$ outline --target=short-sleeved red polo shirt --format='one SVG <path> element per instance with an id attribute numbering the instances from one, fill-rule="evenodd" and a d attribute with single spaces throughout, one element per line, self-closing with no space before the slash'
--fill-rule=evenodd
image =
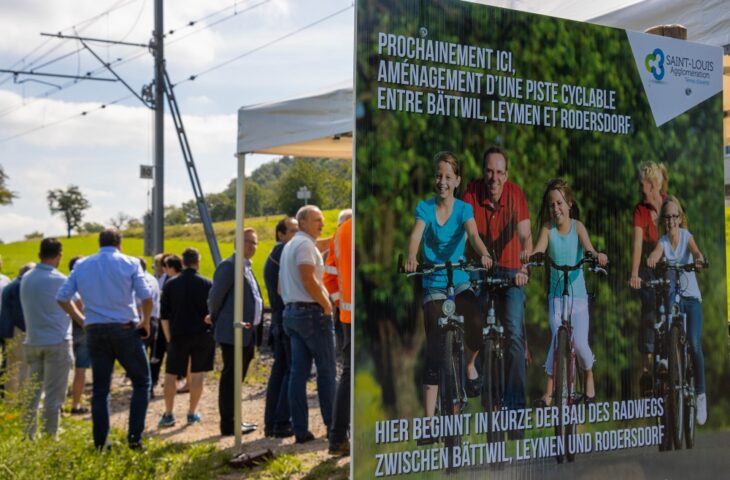
<path id="1" fill-rule="evenodd" d="M 642 228 L 643 232 L 643 244 L 642 253 L 647 256 L 652 251 L 646 251 L 647 248 L 652 249 L 655 247 L 659 240 L 659 231 L 657 226 L 652 219 L 651 216 L 652 211 L 654 210 L 650 204 L 642 202 L 639 202 L 636 206 L 633 213 L 633 226 Z M 662 199 L 666 198 L 663 194 Z"/>
<path id="2" fill-rule="evenodd" d="M 470 182 L 463 196 L 463 200 L 473 207 L 475 221 L 480 235 L 485 244 L 496 260 L 498 266 L 516 269 L 522 266 L 519 257 L 521 246 L 518 235 L 517 226 L 521 221 L 530 219 L 529 211 L 523 190 L 515 184 L 509 181 L 505 182 L 504 188 L 500 199 L 496 204 L 491 201 L 484 181 L 480 179 Z"/>

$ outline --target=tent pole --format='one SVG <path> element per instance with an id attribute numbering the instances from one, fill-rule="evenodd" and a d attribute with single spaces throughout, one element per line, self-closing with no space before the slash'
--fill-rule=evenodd
<path id="1" fill-rule="evenodd" d="M 244 276 L 244 240 L 243 235 L 245 211 L 245 154 L 238 154 L 238 166 L 236 198 L 236 219 L 235 252 L 234 309 L 234 422 L 235 448 L 236 454 L 240 453 L 241 445 L 241 399 L 242 367 L 242 333 L 244 313 L 243 298 L 244 290 L 243 286 Z"/>

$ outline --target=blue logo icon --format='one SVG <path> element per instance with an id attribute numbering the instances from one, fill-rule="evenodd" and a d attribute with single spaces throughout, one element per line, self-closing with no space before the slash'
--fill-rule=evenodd
<path id="1" fill-rule="evenodd" d="M 663 79 L 665 72 L 664 64 L 665 58 L 664 52 L 660 49 L 656 48 L 653 52 L 645 57 L 645 64 L 646 70 L 652 74 L 657 81 L 661 81 Z"/>

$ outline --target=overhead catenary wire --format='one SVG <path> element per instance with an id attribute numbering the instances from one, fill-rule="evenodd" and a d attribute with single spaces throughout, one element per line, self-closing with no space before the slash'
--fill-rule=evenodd
<path id="1" fill-rule="evenodd" d="M 112 12 L 120 9 L 139 0 L 120 0 L 104 11 L 68 27 L 58 30 L 61 32 L 78 29 L 82 31 L 87 28 L 100 19 Z M 53 46 L 47 51 L 31 61 L 27 60 L 38 51 L 44 48 L 52 39 L 47 39 L 27 54 L 22 57 L 7 69 L 13 69 L 18 65 L 22 64 L 26 68 L 32 67 L 38 62 L 42 60 L 65 44 L 67 42 L 61 42 Z M 0 85 L 6 82 L 12 75 L 1 81 Z"/>
<path id="2" fill-rule="evenodd" d="M 329 14 L 299 28 L 234 57 L 191 76 L 170 86 L 173 87 L 186 82 L 193 81 L 199 77 L 206 74 L 224 67 L 234 62 L 295 35 L 324 22 L 353 8 L 353 4 Z M 15 139 L 37 131 L 57 125 L 89 114 L 133 97 L 132 93 L 123 97 L 118 99 L 101 105 L 93 109 L 76 114 L 54 122 L 37 127 L 6 137 L 0 139 L 0 143 Z M 126 62 L 122 61 L 116 65 L 118 66 Z M 105 69 L 105 67 L 101 67 L 98 71 Z M 0 118 L 4 112 L 0 111 Z"/>
<path id="3" fill-rule="evenodd" d="M 69 88 L 80 83 L 82 80 L 72 80 L 60 85 L 58 89 L 54 88 L 28 100 L 8 107 L 0 111 L 0 118 L 8 115 L 20 109 L 28 106 L 43 98 L 47 98 L 61 91 Z M 92 76 L 107 69 L 103 66 L 86 72 L 86 76 Z M 110 66 L 117 66 L 122 59 L 120 58 L 110 63 Z"/>
<path id="4" fill-rule="evenodd" d="M 55 126 L 69 121 L 78 118 L 86 116 L 97 111 L 105 109 L 110 106 L 117 104 L 133 97 L 132 93 L 112 101 L 101 104 L 94 108 L 82 111 L 78 113 L 55 121 L 50 123 L 41 125 L 0 139 L 1 144 L 19 137 L 27 135 L 34 132 Z"/>
<path id="5" fill-rule="evenodd" d="M 196 74 L 188 76 L 187 78 L 172 85 L 173 87 L 186 82 L 193 81 L 203 75 L 219 69 L 256 52 L 289 38 L 308 29 L 324 22 L 353 8 L 353 5 L 349 6 L 334 12 L 288 33 L 272 40 L 261 45 L 229 59 L 221 63 L 208 68 Z"/>
<path id="6" fill-rule="evenodd" d="M 63 84 L 58 88 L 49 89 L 30 101 L 18 103 L 0 111 L 0 118 L 14 112 L 31 104 L 38 98 L 47 98 L 71 87 L 79 83 L 75 81 Z M 265 0 L 241 10 L 237 10 L 228 16 L 206 25 L 185 35 L 178 37 L 173 40 L 166 42 L 166 46 L 173 44 L 196 33 L 206 30 L 225 21 L 252 10 L 262 5 L 270 2 L 272 0 Z M 206 15 L 196 20 L 191 20 L 177 30 L 187 26 L 192 26 L 202 21 L 215 16 L 227 10 L 234 9 L 243 2 L 237 1 L 232 5 Z M 111 66 L 120 67 L 137 59 L 147 54 L 147 51 L 141 51 L 125 58 L 119 58 L 115 61 L 111 62 Z M 86 73 L 88 75 L 97 73 L 105 68 L 100 68 Z M 12 75 L 1 81 L 0 85 L 11 79 Z M 108 12 L 100 14 L 96 16 L 100 18 Z M 73 52 L 75 53 L 84 49 L 82 48 Z M 131 1 L 126 3 L 122 6 L 132 3 Z M 170 35 L 175 31 L 170 31 Z"/>

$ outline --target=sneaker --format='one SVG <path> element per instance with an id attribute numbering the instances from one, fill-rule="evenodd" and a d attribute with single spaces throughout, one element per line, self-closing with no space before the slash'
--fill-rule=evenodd
<path id="1" fill-rule="evenodd" d="M 666 359 L 660 359 L 657 364 L 658 366 L 658 370 L 661 371 L 668 371 L 668 360 Z"/>
<path id="2" fill-rule="evenodd" d="M 697 405 L 696 420 L 699 425 L 705 425 L 707 418 L 707 407 L 706 394 L 699 394 L 697 397 Z"/>
<path id="3" fill-rule="evenodd" d="M 81 406 L 76 408 L 72 408 L 70 412 L 73 415 L 81 415 L 89 413 L 89 408 L 88 408 L 84 406 Z"/>
<path id="4" fill-rule="evenodd" d="M 476 379 L 466 379 L 466 389 L 467 397 L 471 398 L 478 397 L 481 393 L 482 382 L 481 381 L 481 377 L 477 377 Z"/>
<path id="5" fill-rule="evenodd" d="M 199 423 L 201 422 L 201 418 L 199 414 L 197 413 L 189 413 L 187 416 L 187 423 L 188 425 L 192 424 Z"/>
<path id="6" fill-rule="evenodd" d="M 295 443 L 300 444 L 306 443 L 315 439 L 314 434 L 309 431 L 304 432 L 306 433 L 300 434 L 296 434 L 295 437 Z"/>
<path id="7" fill-rule="evenodd" d="M 164 413 L 161 417 L 158 423 L 158 428 L 165 428 L 174 426 L 176 422 L 173 414 L 169 413 Z"/>

